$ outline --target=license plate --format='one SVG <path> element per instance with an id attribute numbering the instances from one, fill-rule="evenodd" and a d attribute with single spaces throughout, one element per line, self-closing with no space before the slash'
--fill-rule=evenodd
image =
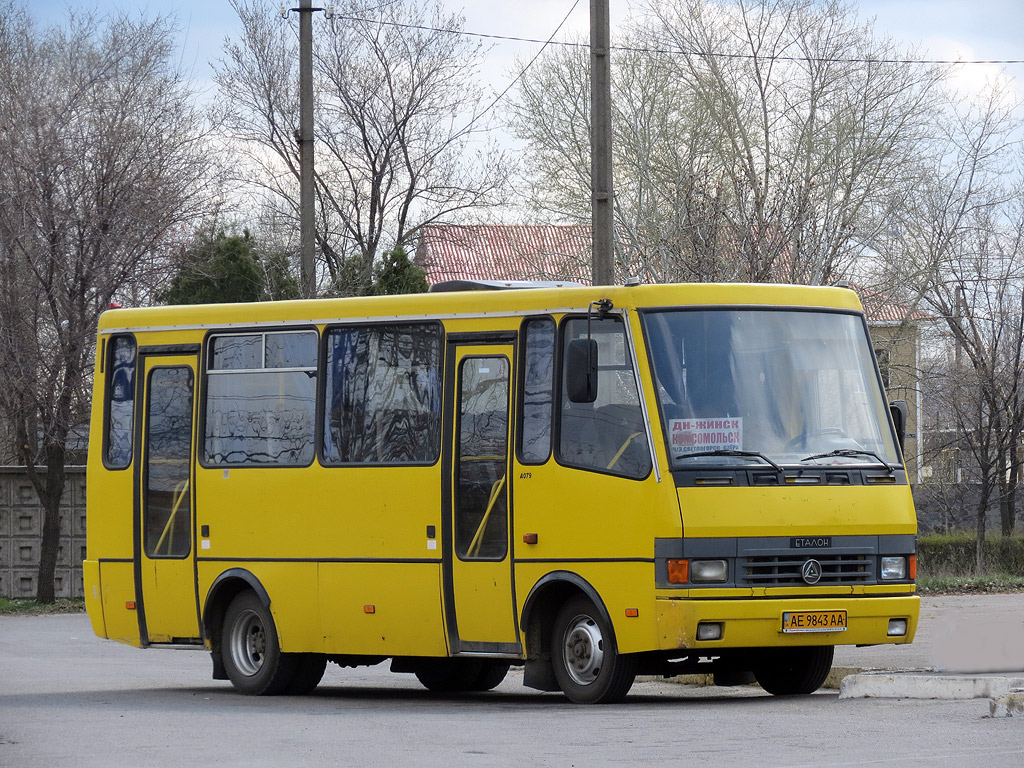
<path id="1" fill-rule="evenodd" d="M 847 613 L 844 609 L 835 611 L 820 611 L 784 612 L 782 616 L 782 632 L 787 633 L 814 632 L 834 632 L 845 631 L 847 627 Z"/>

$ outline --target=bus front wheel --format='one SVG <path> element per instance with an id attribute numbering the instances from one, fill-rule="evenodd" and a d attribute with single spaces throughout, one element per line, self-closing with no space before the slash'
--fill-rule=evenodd
<path id="1" fill-rule="evenodd" d="M 570 700 L 576 703 L 609 703 L 621 700 L 628 692 L 635 679 L 637 668 L 636 656 L 618 654 L 610 628 L 601 614 L 589 599 L 580 595 L 567 601 L 558 612 L 554 623 L 551 643 L 553 672 L 560 688 Z"/>
<path id="2" fill-rule="evenodd" d="M 313 691 L 319 684 L 325 672 L 327 660 L 325 655 L 313 653 L 294 654 L 297 657 L 293 676 L 283 693 L 291 695 L 304 695 Z"/>
<path id="3" fill-rule="evenodd" d="M 230 603 L 225 615 L 222 637 L 222 651 L 225 670 L 234 687 L 245 694 L 262 695 L 285 693 L 296 677 L 298 658 L 292 654 L 283 654 L 280 649 L 275 623 L 269 610 L 253 591 L 245 591 L 238 594 Z"/>
<path id="4" fill-rule="evenodd" d="M 766 649 L 761 652 L 753 668 L 754 677 L 765 691 L 777 696 L 808 695 L 818 690 L 825 681 L 831 669 L 834 653 L 834 646 L 812 646 L 804 647 Z"/>

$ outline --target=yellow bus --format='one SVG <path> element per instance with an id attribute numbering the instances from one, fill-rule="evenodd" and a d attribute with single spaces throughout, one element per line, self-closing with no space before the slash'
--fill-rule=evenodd
<path id="1" fill-rule="evenodd" d="M 389 664 L 435 691 L 484 691 L 500 684 L 511 666 L 524 666 L 523 684 L 587 704 L 620 700 L 639 674 L 711 673 L 719 685 L 754 680 L 775 695 L 810 694 L 824 682 L 837 644 L 911 643 L 916 627 L 916 518 L 900 447 L 906 410 L 887 404 L 858 297 L 844 288 L 759 285 L 532 286 L 453 283 L 423 295 L 110 310 L 100 319 L 88 473 L 87 607 L 95 633 L 137 647 L 204 649 L 212 655 L 213 675 L 250 694 L 302 694 L 316 688 L 329 661 L 345 666 Z"/>

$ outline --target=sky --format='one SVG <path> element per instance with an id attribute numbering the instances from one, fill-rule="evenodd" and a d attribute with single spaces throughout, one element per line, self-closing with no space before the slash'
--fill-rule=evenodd
<path id="1" fill-rule="evenodd" d="M 990 59 L 1024 59 L 1024 2 L 1020 0 L 862 0 L 858 3 L 863 18 L 876 18 L 876 30 L 907 46 L 917 46 L 931 58 L 961 60 Z M 219 57 L 224 37 L 237 34 L 239 21 L 226 0 L 23 0 L 37 19 L 44 23 L 60 23 L 69 8 L 105 9 L 114 8 L 153 15 L 170 14 L 176 16 L 182 29 L 181 63 L 201 83 L 209 83 L 210 61 Z M 490 0 L 442 0 L 450 11 L 465 14 L 467 31 L 546 40 L 573 5 L 574 0 L 514 0 L 500 4 Z M 491 49 L 483 73 L 495 92 L 500 92 L 514 78 L 514 58 L 529 58 L 537 49 L 536 44 L 501 41 Z M 958 86 L 974 91 L 1004 68 L 1020 97 L 1024 98 L 1024 64 L 1010 65 L 965 65 L 959 68 Z M 588 30 L 589 0 L 576 0 L 576 6 L 559 36 Z M 614 38 L 614 24 L 635 11 L 636 0 L 610 0 Z M 330 6 L 330 0 L 314 0 L 314 5 Z M 297 6 L 297 0 L 288 0 L 286 6 Z"/>

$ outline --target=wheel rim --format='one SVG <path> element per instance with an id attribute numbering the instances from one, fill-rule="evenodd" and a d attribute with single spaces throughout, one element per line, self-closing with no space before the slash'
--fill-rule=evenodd
<path id="1" fill-rule="evenodd" d="M 570 622 L 564 635 L 562 650 L 565 669 L 574 682 L 580 685 L 589 685 L 597 680 L 603 665 L 603 639 L 600 628 L 591 616 L 581 615 L 576 617 Z"/>
<path id="2" fill-rule="evenodd" d="M 233 626 L 229 643 L 231 656 L 240 672 L 247 676 L 253 676 L 259 672 L 265 660 L 267 637 L 264 625 L 260 617 L 254 611 L 246 611 L 240 615 Z"/>

